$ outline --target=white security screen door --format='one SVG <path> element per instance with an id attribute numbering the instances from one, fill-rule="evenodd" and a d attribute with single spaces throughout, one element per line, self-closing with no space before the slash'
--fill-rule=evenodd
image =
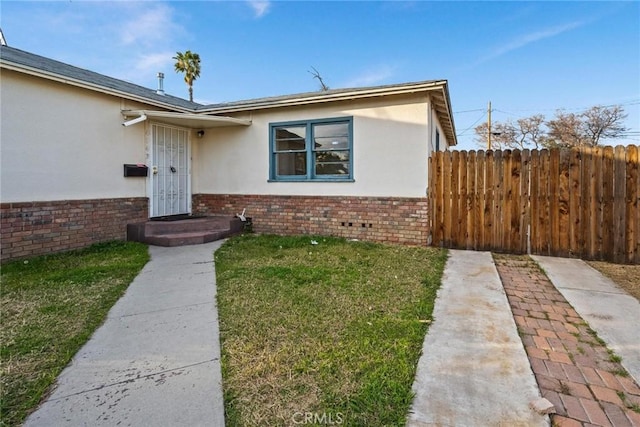
<path id="1" fill-rule="evenodd" d="M 190 183 L 190 161 L 188 131 L 183 129 L 153 124 L 152 129 L 152 161 L 151 184 L 151 217 L 190 213 L 191 206 Z"/>

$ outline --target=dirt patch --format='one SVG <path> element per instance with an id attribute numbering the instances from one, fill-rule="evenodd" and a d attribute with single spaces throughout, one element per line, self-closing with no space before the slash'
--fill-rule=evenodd
<path id="1" fill-rule="evenodd" d="M 640 301 L 640 265 L 624 265 L 598 261 L 589 261 L 587 263 L 615 282 L 618 286 L 626 291 Z"/>

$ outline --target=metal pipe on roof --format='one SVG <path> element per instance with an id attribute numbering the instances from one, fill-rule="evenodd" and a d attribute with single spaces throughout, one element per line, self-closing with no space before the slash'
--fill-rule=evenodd
<path id="1" fill-rule="evenodd" d="M 157 75 L 158 79 L 158 88 L 156 92 L 157 94 L 161 95 L 165 95 L 165 94 L 163 86 L 164 77 L 164 73 L 160 72 L 159 71 Z"/>

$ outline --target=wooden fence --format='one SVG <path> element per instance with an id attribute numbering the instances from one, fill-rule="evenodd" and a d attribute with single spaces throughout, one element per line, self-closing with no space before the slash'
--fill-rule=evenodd
<path id="1" fill-rule="evenodd" d="M 433 246 L 515 253 L 526 253 L 640 264 L 640 172 L 637 146 L 608 146 L 575 149 L 480 151 L 451 151 L 434 153 L 429 160 L 429 203 L 431 242 Z"/>

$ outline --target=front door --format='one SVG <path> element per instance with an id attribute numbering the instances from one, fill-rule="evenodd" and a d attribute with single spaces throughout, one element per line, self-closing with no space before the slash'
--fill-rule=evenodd
<path id="1" fill-rule="evenodd" d="M 191 213 L 190 179 L 190 167 L 189 132 L 184 129 L 156 124 L 152 124 L 152 169 L 150 182 L 151 186 L 151 217 Z"/>

